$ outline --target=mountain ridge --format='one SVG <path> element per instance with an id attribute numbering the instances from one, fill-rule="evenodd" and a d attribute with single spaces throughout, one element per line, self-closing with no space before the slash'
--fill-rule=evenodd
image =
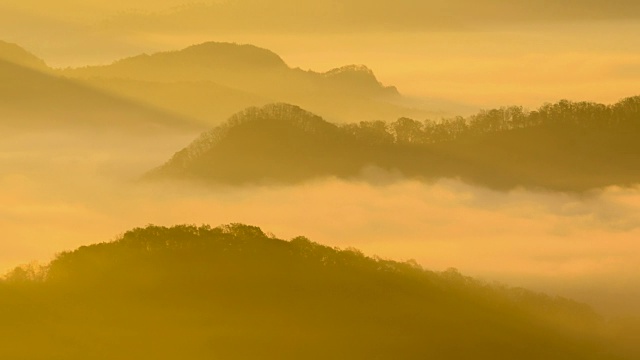
<path id="1" fill-rule="evenodd" d="M 150 225 L 128 231 L 114 241 L 85 246 L 59 254 L 45 269 L 17 268 L 0 282 L 0 313 L 3 317 L 2 335 L 20 326 L 33 327 L 28 337 L 40 346 L 27 346 L 15 336 L 0 336 L 0 356 L 12 358 L 19 354 L 32 359 L 81 359 L 86 357 L 136 359 L 143 356 L 169 360 L 180 354 L 196 359 L 218 356 L 230 359 L 262 358 L 287 359 L 366 358 L 401 359 L 422 359 L 436 356 L 443 359 L 488 359 L 516 357 L 520 359 L 624 359 L 605 333 L 603 320 L 588 307 L 579 303 L 521 289 L 487 284 L 462 275 L 454 269 L 441 272 L 428 271 L 411 262 L 400 262 L 369 257 L 354 249 L 343 250 L 315 243 L 302 236 L 287 240 L 268 235 L 257 226 L 230 224 L 217 227 L 188 225 L 167 227 Z"/>
<path id="2" fill-rule="evenodd" d="M 248 44 L 241 44 L 221 42 L 206 42 L 187 47 L 176 51 L 164 51 L 151 54 L 143 54 L 118 60 L 108 65 L 79 67 L 75 70 L 95 68 L 121 67 L 142 65 L 147 66 L 161 66 L 170 64 L 181 66 L 196 66 L 206 68 L 224 67 L 235 71 L 259 68 L 270 69 L 281 69 L 287 67 L 286 63 L 276 54 L 272 51 Z"/>
<path id="3" fill-rule="evenodd" d="M 336 126 L 331 124 L 320 117 L 297 106 L 284 103 L 276 103 L 266 105 L 262 107 L 250 107 L 232 116 L 224 123 L 210 130 L 203 133 L 183 150 L 175 154 L 169 161 L 182 164 L 181 167 L 186 168 L 188 164 L 199 156 L 205 153 L 224 139 L 232 128 L 253 122 L 275 121 L 282 121 L 288 125 L 295 127 L 307 133 L 322 132 L 328 129 L 337 130 Z"/>
<path id="4" fill-rule="evenodd" d="M 211 41 L 189 46 L 180 50 L 164 51 L 151 54 L 144 54 L 118 60 L 108 65 L 91 66 L 61 69 L 62 74 L 73 77 L 122 77 L 139 80 L 190 81 L 205 80 L 220 81 L 221 74 L 217 71 L 239 71 L 248 72 L 253 76 L 259 76 L 261 72 L 272 73 L 289 72 L 288 78 L 313 76 L 329 80 L 350 77 L 350 81 L 363 81 L 360 87 L 378 88 L 386 89 L 375 77 L 372 70 L 363 65 L 346 65 L 321 73 L 290 68 L 279 55 L 270 50 L 253 45 Z M 194 75 L 187 71 L 181 71 L 174 74 L 161 74 L 156 71 L 177 71 L 176 67 L 191 67 L 214 73 L 205 72 Z M 386 90 L 393 93 L 393 87 Z M 152 77 L 145 74 L 151 71 Z M 223 82 L 222 85 L 233 85 Z M 174 69 L 167 69 L 171 65 Z"/>
<path id="5" fill-rule="evenodd" d="M 400 93 L 396 87 L 382 84 L 371 69 L 363 65 L 348 65 L 321 72 L 290 67 L 279 55 L 270 50 L 253 45 L 210 41 L 176 50 L 165 51 L 123 58 L 107 65 L 60 68 L 50 68 L 43 64 L 39 65 L 38 70 L 66 79 L 80 82 L 92 88 L 125 98 L 143 105 L 188 118 L 209 126 L 215 125 L 243 108 L 277 102 L 295 103 L 339 123 L 355 120 L 369 120 L 377 118 L 390 120 L 402 116 L 421 117 L 448 112 L 452 104 L 434 99 L 409 99 Z M 21 53 L 29 53 L 22 48 Z"/>
<path id="6" fill-rule="evenodd" d="M 429 105 L 433 110 L 420 107 L 419 102 L 407 100 L 395 87 L 382 84 L 368 67 L 361 65 L 347 65 L 324 72 L 318 72 L 291 67 L 278 55 L 271 51 L 254 45 L 231 43 L 206 42 L 181 49 L 131 57 L 107 65 L 60 69 L 55 70 L 61 75 L 89 83 L 94 86 L 120 92 L 137 100 L 168 109 L 172 109 L 213 126 L 241 109 L 228 104 L 241 104 L 245 107 L 277 102 L 295 103 L 326 116 L 337 122 L 345 122 L 349 119 L 368 120 L 375 118 L 391 119 L 400 116 L 421 116 L 442 111 L 435 105 Z M 140 89 L 135 86 L 127 87 L 123 80 L 149 82 L 159 84 L 151 92 Z M 172 91 L 169 85 L 180 83 L 189 99 L 168 96 Z M 216 99 L 208 100 L 202 97 L 202 91 L 208 91 L 206 84 L 220 85 L 210 93 Z M 220 87 L 226 87 L 230 91 L 222 92 Z M 189 82 L 193 84 L 192 88 L 185 87 Z"/>
<path id="7" fill-rule="evenodd" d="M 232 184 L 293 183 L 328 177 L 367 180 L 363 170 L 372 166 L 413 179 L 428 181 L 441 178 L 458 178 L 471 183 L 505 191 L 519 187 L 567 192 L 586 192 L 608 186 L 631 186 L 640 183 L 640 170 L 633 160 L 640 155 L 640 148 L 634 139 L 640 132 L 638 113 L 640 97 L 630 97 L 610 106 L 563 101 L 546 105 L 535 111 L 525 112 L 520 106 L 483 111 L 466 119 L 459 117 L 436 122 L 428 120 L 423 123 L 409 118 L 401 118 L 391 123 L 374 121 L 336 125 L 295 105 L 275 104 L 238 113 L 226 123 L 207 132 L 164 164 L 148 173 L 145 179 L 191 179 L 213 184 L 220 183 Z"/>

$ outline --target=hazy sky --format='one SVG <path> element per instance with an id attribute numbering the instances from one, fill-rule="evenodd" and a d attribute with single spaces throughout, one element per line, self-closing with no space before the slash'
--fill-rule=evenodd
<path id="1" fill-rule="evenodd" d="M 11 0 L 0 5 L 0 38 L 23 45 L 55 66 L 107 63 L 119 58 L 145 52 L 177 49 L 209 40 L 248 43 L 268 48 L 280 54 L 290 66 L 321 71 L 351 63 L 365 64 L 371 67 L 385 84 L 397 86 L 406 95 L 440 98 L 468 103 L 481 107 L 517 104 L 533 107 L 563 98 L 611 102 L 636 94 L 640 75 L 640 39 L 640 3 L 636 1 L 569 0 L 548 2 L 486 0 L 368 1 L 359 0 L 302 2 L 289 0 L 263 1 L 250 0 L 193 2 L 176 0 L 152 1 L 68 1 L 45 2 L 33 0 L 19 1 Z"/>

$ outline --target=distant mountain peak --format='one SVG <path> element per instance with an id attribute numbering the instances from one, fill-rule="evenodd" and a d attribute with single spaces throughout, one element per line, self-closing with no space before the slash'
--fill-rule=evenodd
<path id="1" fill-rule="evenodd" d="M 119 61 L 116 63 L 127 63 L 133 61 L 141 60 L 146 62 L 155 60 L 162 61 L 177 61 L 181 63 L 212 68 L 214 67 L 223 69 L 249 69 L 254 71 L 260 69 L 287 68 L 286 64 L 280 56 L 269 50 L 257 47 L 253 45 L 221 42 L 207 42 L 199 44 L 193 45 L 180 50 L 155 53 L 150 55 L 145 54 L 131 58 Z"/>
<path id="2" fill-rule="evenodd" d="M 388 87 L 384 86 L 377 78 L 372 70 L 365 65 L 360 65 L 353 64 L 332 69 L 322 74 L 326 78 L 348 86 L 358 86 L 373 89 L 383 89 L 391 94 L 399 94 L 396 88 L 392 86 Z"/>
<path id="3" fill-rule="evenodd" d="M 324 74 L 327 76 L 338 76 L 347 73 L 357 73 L 375 78 L 375 76 L 373 72 L 370 68 L 365 65 L 359 64 L 352 64 L 350 65 L 342 66 L 328 71 Z"/>
<path id="4" fill-rule="evenodd" d="M 281 57 L 272 51 L 249 44 L 243 44 L 220 42 L 206 42 L 185 48 L 179 53 L 186 54 L 191 54 L 205 56 L 213 56 L 219 58 L 225 58 L 231 60 L 241 61 L 247 64 L 280 67 L 287 66 Z"/>
<path id="5" fill-rule="evenodd" d="M 341 81 L 346 81 L 350 82 L 355 81 L 362 83 L 368 84 L 372 84 L 378 86 L 382 86 L 371 69 L 365 65 L 358 65 L 352 64 L 335 68 L 324 73 L 324 77 L 333 79 Z"/>
<path id="6" fill-rule="evenodd" d="M 0 59 L 14 64 L 30 68 L 43 70 L 47 68 L 46 63 L 41 59 L 19 46 L 15 44 L 6 42 L 0 40 Z"/>

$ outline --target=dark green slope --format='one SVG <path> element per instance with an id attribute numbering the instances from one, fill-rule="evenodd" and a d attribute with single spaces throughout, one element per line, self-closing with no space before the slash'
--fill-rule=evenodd
<path id="1" fill-rule="evenodd" d="M 519 187 L 574 192 L 582 192 L 614 185 L 629 186 L 640 183 L 640 97 L 626 99 L 610 107 L 559 102 L 524 115 L 520 107 L 483 112 L 469 118 L 446 119 L 439 123 L 402 118 L 390 124 L 380 121 L 335 125 L 294 105 L 274 104 L 259 108 L 251 108 L 234 116 L 226 123 L 206 133 L 163 165 L 149 174 L 150 178 L 187 178 L 212 183 L 292 183 L 323 177 L 360 178 L 366 180 L 363 169 L 373 166 L 416 179 L 458 178 L 468 182 L 503 190 Z"/>
<path id="2" fill-rule="evenodd" d="M 0 357 L 11 359 L 328 359 L 622 359 L 603 334 L 603 322 L 587 307 L 571 301 L 516 289 L 488 285 L 464 276 L 452 270 L 440 273 L 423 270 L 412 264 L 369 258 L 354 250 L 339 250 L 314 243 L 302 237 L 287 241 L 265 235 L 259 228 L 237 224 L 217 228 L 188 226 L 164 227 L 150 226 L 128 232 L 116 241 L 85 247 L 58 256 L 43 272 L 13 271 L 0 286 Z"/>

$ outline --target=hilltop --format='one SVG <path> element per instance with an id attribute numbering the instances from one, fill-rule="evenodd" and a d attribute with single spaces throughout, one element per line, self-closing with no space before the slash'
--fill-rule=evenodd
<path id="1" fill-rule="evenodd" d="M 211 183 L 241 184 L 246 183 L 292 183 L 325 177 L 367 180 L 362 169 L 373 166 L 411 178 L 427 180 L 442 178 L 455 178 L 501 190 L 523 187 L 573 192 L 582 192 L 613 185 L 630 186 L 640 183 L 640 169 L 635 165 L 640 153 L 637 137 L 640 133 L 640 97 L 631 97 L 609 106 L 598 104 L 563 101 L 528 112 L 519 106 L 483 111 L 468 118 L 457 117 L 436 122 L 429 120 L 422 122 L 407 118 L 401 118 L 391 123 L 375 121 L 336 125 L 296 106 L 285 104 L 274 104 L 259 108 L 250 108 L 233 116 L 225 123 L 203 134 L 189 146 L 178 152 L 166 163 L 148 174 L 148 178 L 185 178 Z"/>
<path id="2" fill-rule="evenodd" d="M 342 250 L 321 245 L 302 237 L 285 240 L 267 235 L 259 227 L 233 224 L 215 228 L 183 225 L 171 227 L 148 226 L 129 231 L 114 241 L 87 246 L 60 254 L 45 268 L 17 268 L 0 283 L 0 314 L 3 320 L 0 330 L 0 354 L 3 358 L 56 359 L 169 359 L 179 357 L 193 359 L 217 357 L 228 359 L 262 358 L 267 359 L 426 359 L 623 359 L 605 334 L 604 322 L 587 306 L 562 298 L 556 298 L 522 289 L 487 284 L 462 275 L 454 269 L 443 272 L 428 271 L 411 262 L 399 262 L 368 257 L 356 250 Z"/>
<path id="3" fill-rule="evenodd" d="M 68 76 L 78 78 L 89 78 L 93 77 L 108 78 L 122 78 L 135 80 L 165 82 L 184 81 L 215 81 L 227 80 L 230 75 L 244 77 L 248 75 L 257 76 L 264 72 L 280 71 L 289 69 L 284 61 L 276 54 L 268 50 L 251 45 L 241 45 L 226 43 L 209 42 L 191 46 L 178 51 L 171 51 L 140 55 L 115 61 L 109 65 L 63 69 L 62 73 Z"/>
<path id="4" fill-rule="evenodd" d="M 233 116 L 225 123 L 203 134 L 191 144 L 177 153 L 164 165 L 148 174 L 149 178 L 175 177 L 233 184 L 250 183 L 269 181 L 279 182 L 302 181 L 313 177 L 333 174 L 346 176 L 358 170 L 357 165 L 349 156 L 339 157 L 352 147 L 351 139 L 340 131 L 339 127 L 299 107 L 287 104 L 271 104 L 260 108 L 249 108 Z"/>

